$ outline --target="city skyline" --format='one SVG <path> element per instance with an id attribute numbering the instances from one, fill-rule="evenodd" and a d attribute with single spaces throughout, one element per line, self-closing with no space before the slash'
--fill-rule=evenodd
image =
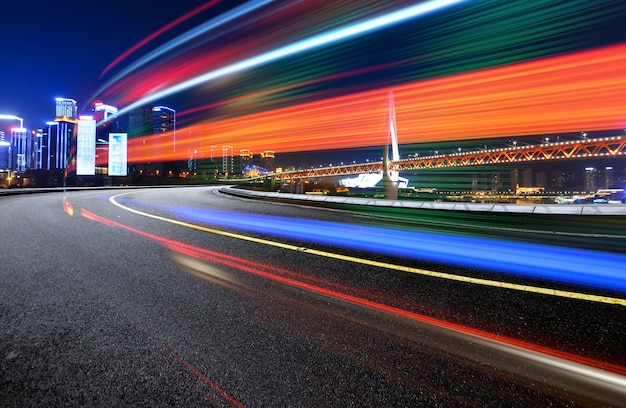
<path id="1" fill-rule="evenodd" d="M 489 10 L 470 1 L 382 2 L 340 2 L 334 7 L 306 2 L 222 2 L 218 0 L 174 5 L 163 2 L 135 3 L 127 8 L 112 2 L 111 9 L 123 10 L 119 17 L 69 2 L 52 10 L 43 7 L 26 14 L 22 5 L 8 5 L 8 15 L 27 15 L 33 29 L 6 49 L 18 57 L 2 69 L 6 92 L 0 92 L 0 113 L 19 116 L 28 130 L 40 129 L 53 115 L 43 115 L 33 101 L 26 111 L 20 110 L 21 100 L 34 101 L 58 83 L 79 87 L 46 96 L 48 102 L 59 96 L 77 101 L 77 115 L 91 114 L 96 100 L 119 110 L 120 117 L 141 107 L 168 106 L 175 111 L 176 125 L 166 160 L 188 160 L 192 149 L 196 158 L 206 156 L 209 145 L 261 152 L 270 148 L 281 156 L 323 152 L 331 165 L 333 152 L 381 148 L 387 140 L 388 93 L 394 92 L 398 139 L 402 146 L 449 145 L 465 149 L 465 145 L 501 143 L 499 139 L 517 139 L 583 133 L 595 134 L 626 127 L 621 107 L 617 102 L 626 89 L 623 72 L 626 38 L 620 16 L 626 15 L 626 6 L 619 1 L 605 0 L 592 4 L 577 0 L 564 9 L 549 1 L 502 3 L 488 1 Z M 58 14 L 67 25 L 51 27 L 42 23 Z M 522 27 L 515 36 L 506 36 L 511 25 Z M 500 41 L 486 41 L 485 33 L 502 36 Z M 17 32 L 14 19 L 1 29 Z M 46 68 L 46 87 L 41 84 L 41 68 Z M 462 50 L 455 45 L 472 38 Z M 15 87 L 26 91 L 18 99 Z M 176 149 L 183 138 L 187 148 Z M 576 41 L 568 40 L 571 32 L 576 32 Z M 28 92 L 37 92 L 38 97 L 27 98 Z M 461 32 L 450 28 L 458 26 L 467 28 Z M 23 55 L 38 56 L 29 62 Z"/>
<path id="2" fill-rule="evenodd" d="M 290 105 L 295 106 L 350 95 L 363 99 L 366 91 L 395 87 L 415 81 L 418 87 L 426 87 L 430 78 L 453 77 L 458 73 L 485 70 L 486 75 L 497 75 L 491 68 L 511 65 L 530 70 L 523 62 L 540 61 L 563 55 L 580 55 L 582 61 L 594 61 L 587 51 L 604 49 L 626 41 L 626 33 L 620 21 L 626 10 L 621 2 L 608 0 L 596 3 L 573 2 L 568 10 L 543 1 L 532 5 L 522 2 L 502 6 L 490 1 L 492 12 L 503 21 L 490 21 L 473 2 L 461 1 L 425 15 L 416 14 L 407 22 L 419 22 L 419 31 L 403 20 L 376 29 L 370 34 L 328 43 L 325 36 L 335 28 L 341 33 L 356 21 L 376 23 L 379 17 L 413 13 L 413 3 L 402 1 L 377 3 L 370 19 L 360 15 L 348 16 L 368 1 L 341 4 L 332 11 L 321 5 L 287 3 L 278 8 L 268 2 L 240 2 L 200 1 L 175 4 L 160 2 L 110 3 L 110 10 L 120 10 L 114 17 L 92 5 L 69 1 L 62 7 L 44 6 L 26 10 L 24 5 L 10 3 L 4 9 L 8 16 L 27 16 L 28 30 L 18 30 L 24 21 L 19 18 L 9 19 L 0 30 L 24 33 L 4 47 L 12 62 L 0 67 L 4 84 L 0 97 L 0 112 L 23 116 L 28 127 L 33 129 L 48 121 L 48 101 L 57 97 L 69 97 L 78 100 L 80 114 L 88 114 L 94 100 L 102 100 L 121 109 L 147 98 L 154 98 L 170 85 L 180 85 L 185 91 L 170 90 L 152 104 L 177 105 L 181 126 L 234 119 Z M 520 15 L 538 25 L 545 24 L 539 33 L 526 31 L 502 44 L 475 40 L 465 52 L 454 47 L 456 33 L 442 28 L 456 23 L 470 27 L 464 36 L 479 35 L 479 29 L 504 34 L 508 25 L 522 22 Z M 222 81 L 204 82 L 213 70 L 199 76 L 202 66 L 232 70 L 235 65 L 263 56 L 254 48 L 256 43 L 264 49 L 282 50 L 286 46 L 302 47 L 305 52 L 229 75 Z M 469 131 L 472 121 L 458 127 L 466 133 L 430 135 L 429 120 L 442 120 L 438 111 L 419 113 L 425 128 L 420 137 L 427 139 L 494 137 L 490 132 Z M 307 49 L 303 42 L 307 32 L 318 33 L 325 47 Z M 450 83 L 475 94 L 483 91 L 488 98 L 490 88 L 471 90 L 461 77 Z M 615 127 L 616 123 L 591 123 L 594 117 L 587 117 L 584 130 Z M 323 60 L 322 69 L 306 80 L 306 64 Z M 359 129 L 352 141 L 363 146 L 375 145 Z M 404 126 L 405 143 L 415 143 L 417 136 L 413 126 Z M 525 133 L 549 133 L 548 122 L 521 131 Z M 564 84 L 563 91 L 574 93 L 594 84 Z M 406 115 L 406 98 L 399 94 L 398 116 Z M 57 21 L 57 16 L 67 23 L 56 29 L 45 24 L 48 19 Z M 279 36 L 271 33 L 286 24 L 297 24 Z M 493 57 L 473 64 L 472 56 L 486 53 Z M 571 29 L 577 31 L 577 41 L 564 40 Z M 296 149 L 304 141 L 294 136 L 289 148 Z M 189 38 L 192 30 L 207 32 L 203 37 Z M 421 60 L 436 49 L 443 56 Z M 317 16 L 309 23 L 301 22 L 299 16 Z M 419 102 L 425 95 L 423 90 L 410 97 Z M 509 49 L 528 49 L 527 54 L 511 53 Z M 324 18 L 338 16 L 337 23 L 326 23 Z M 565 103 L 565 99 L 553 99 L 552 107 Z M 232 30 L 210 30 L 211 27 L 232 27 Z M 233 47 L 243 46 L 242 52 L 232 54 Z M 590 96 L 581 93 L 579 106 Z M 440 99 L 444 103 L 455 104 L 454 99 Z M 165 63 L 153 63 L 159 54 Z M 450 59 L 461 61 L 453 69 Z M 457 109 L 471 110 L 471 106 L 460 105 Z M 566 19 L 570 22 L 566 27 L 558 23 Z M 591 78 L 591 66 L 585 68 Z M 178 43 L 186 45 L 181 49 L 176 48 Z M 539 70 L 559 68 L 546 66 Z M 436 6 L 438 1 L 425 2 Z"/>
<path id="3" fill-rule="evenodd" d="M 106 75 L 100 76 L 108 66 L 125 52 L 172 21 L 207 3 L 202 0 L 191 0 L 183 3 L 160 1 L 142 2 L 109 1 L 104 9 L 100 3 L 69 0 L 59 4 L 47 2 L 34 4 L 26 2 L 9 2 L 3 5 L 3 21 L 0 27 L 0 37 L 10 39 L 2 45 L 3 56 L 10 62 L 0 64 L 0 113 L 23 117 L 26 125 L 33 129 L 40 127 L 54 115 L 54 108 L 49 102 L 58 97 L 68 97 L 79 101 L 79 113 L 89 114 L 92 95 Z M 198 13 L 184 22 L 192 26 L 200 21 Z M 172 33 L 165 32 L 159 39 L 167 40 Z M 212 14 L 224 9 L 224 5 L 218 4 Z M 144 47 L 139 52 L 146 52 Z"/>

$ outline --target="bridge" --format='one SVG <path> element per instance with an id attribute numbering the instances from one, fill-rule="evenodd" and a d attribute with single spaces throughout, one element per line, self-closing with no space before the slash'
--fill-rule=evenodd
<path id="1" fill-rule="evenodd" d="M 447 154 L 443 154 L 389 161 L 388 166 L 389 171 L 397 172 L 413 170 L 453 167 L 478 166 L 511 163 L 564 160 L 621 156 L 626 156 L 626 138 L 619 136 L 598 138 L 589 138 L 551 143 L 545 143 L 534 145 L 527 145 L 490 149 L 484 149 Z M 382 172 L 384 168 L 384 161 L 372 162 L 288 171 L 270 174 L 272 177 L 285 181 L 293 179 L 336 176 L 341 176 Z"/>

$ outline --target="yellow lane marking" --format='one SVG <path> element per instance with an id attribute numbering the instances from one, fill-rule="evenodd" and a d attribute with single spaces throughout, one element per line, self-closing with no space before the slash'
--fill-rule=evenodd
<path id="1" fill-rule="evenodd" d="M 143 216 L 185 227 L 213 234 L 280 248 L 294 251 L 303 252 L 328 258 L 387 269 L 467 283 L 527 292 L 588 301 L 626 306 L 626 299 L 580 293 L 504 282 L 470 277 L 393 264 L 338 254 L 330 252 L 300 247 L 293 245 L 238 234 L 205 227 L 144 212 L 126 206 L 117 202 L 116 198 L 132 192 L 115 195 L 108 198 L 111 203 L 124 210 Z"/>

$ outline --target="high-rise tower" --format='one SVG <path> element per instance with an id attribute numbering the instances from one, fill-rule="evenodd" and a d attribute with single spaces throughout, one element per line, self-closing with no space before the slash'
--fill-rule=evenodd
<path id="1" fill-rule="evenodd" d="M 266 150 L 261 153 L 261 167 L 262 167 L 272 172 L 275 171 L 275 152 L 270 150 Z"/>
<path id="2" fill-rule="evenodd" d="M 56 112 L 55 119 L 69 119 L 73 120 L 77 119 L 77 110 L 78 110 L 76 101 L 74 99 L 66 98 L 56 98 Z"/>
<path id="3" fill-rule="evenodd" d="M 248 167 L 252 165 L 252 160 L 253 156 L 250 150 L 246 149 L 241 149 L 240 152 L 240 170 L 243 175 L 246 171 L 246 167 Z"/>
<path id="4" fill-rule="evenodd" d="M 222 146 L 222 172 L 225 176 L 233 173 L 234 165 L 233 150 L 233 146 L 227 145 Z"/>

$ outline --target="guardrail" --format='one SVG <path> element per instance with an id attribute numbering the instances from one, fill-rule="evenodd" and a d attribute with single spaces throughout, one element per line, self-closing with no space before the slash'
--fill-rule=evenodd
<path id="1" fill-rule="evenodd" d="M 474 203 L 439 202 L 407 200 L 395 200 L 364 198 L 317 195 L 310 195 L 255 191 L 240 189 L 233 187 L 222 187 L 220 191 L 227 194 L 249 198 L 262 198 L 278 200 L 282 199 L 306 202 L 329 203 L 335 204 L 388 207 L 453 211 L 465 211 L 553 215 L 586 215 L 619 216 L 626 215 L 626 204 L 524 204 Z"/>

